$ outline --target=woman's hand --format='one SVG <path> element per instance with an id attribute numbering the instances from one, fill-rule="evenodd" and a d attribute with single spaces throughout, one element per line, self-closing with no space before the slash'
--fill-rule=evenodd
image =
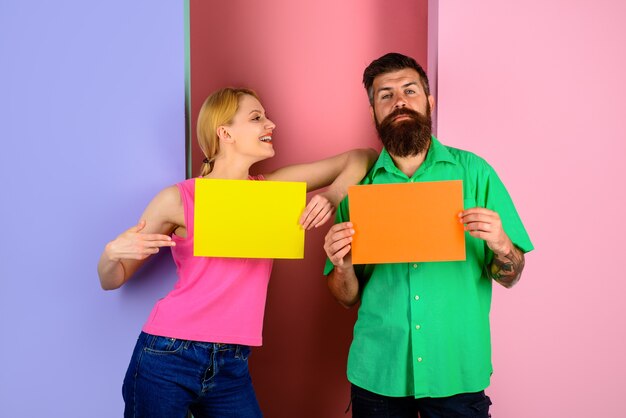
<path id="1" fill-rule="evenodd" d="M 327 222 L 333 214 L 335 210 L 335 208 L 329 199 L 323 192 L 314 196 L 310 201 L 304 210 L 299 220 L 299 224 L 306 230 L 310 230 L 312 228 L 316 228 Z"/>
<path id="2" fill-rule="evenodd" d="M 138 224 L 130 228 L 121 234 L 115 239 L 107 244 L 105 248 L 105 253 L 108 259 L 112 261 L 117 261 L 124 259 L 144 260 L 151 255 L 158 253 L 160 247 L 171 247 L 176 245 L 169 235 L 144 233 L 140 232 L 146 227 L 146 220 L 141 220 Z"/>
<path id="3" fill-rule="evenodd" d="M 177 186 L 169 186 L 157 194 L 148 205 L 141 216 L 138 224 L 121 233 L 118 237 L 106 244 L 98 263 L 98 274 L 102 288 L 106 290 L 117 289 L 130 279 L 134 274 L 150 256 L 159 252 L 160 247 L 171 247 L 176 245 L 169 235 L 180 226 L 185 227 L 182 201 Z"/>

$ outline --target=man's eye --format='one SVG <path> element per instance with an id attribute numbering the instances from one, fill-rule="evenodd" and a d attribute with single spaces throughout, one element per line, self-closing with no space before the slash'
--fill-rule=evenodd
<path id="1" fill-rule="evenodd" d="M 416 91 L 414 90 L 409 89 L 405 91 L 406 94 L 411 95 L 416 93 Z"/>
<path id="2" fill-rule="evenodd" d="M 381 100 L 385 100 L 390 98 L 391 96 L 390 94 L 386 94 L 382 96 L 381 95 Z"/>

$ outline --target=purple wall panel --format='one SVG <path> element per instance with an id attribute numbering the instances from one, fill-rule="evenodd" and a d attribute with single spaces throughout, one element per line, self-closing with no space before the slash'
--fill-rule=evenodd
<path id="1" fill-rule="evenodd" d="M 0 2 L 0 172 L 3 188 L 0 213 L 5 223 L 0 252 L 0 416 L 116 417 L 122 414 L 121 383 L 137 334 L 155 300 L 170 288 L 175 274 L 172 261 L 164 254 L 146 266 L 141 275 L 122 290 L 107 293 L 101 290 L 95 269 L 103 245 L 117 233 L 135 223 L 150 198 L 161 188 L 184 178 L 184 26 L 182 2 L 120 1 L 97 2 L 63 1 Z"/>

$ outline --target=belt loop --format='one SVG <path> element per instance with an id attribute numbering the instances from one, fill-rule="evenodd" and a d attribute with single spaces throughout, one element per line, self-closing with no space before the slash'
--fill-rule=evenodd
<path id="1" fill-rule="evenodd" d="M 234 346 L 236 347 L 235 351 L 235 358 L 240 358 L 241 356 L 241 345 L 238 344 Z"/>
<path id="2" fill-rule="evenodd" d="M 155 335 L 149 334 L 147 335 L 149 335 L 146 342 L 146 347 L 153 349 L 154 347 L 155 341 L 157 337 Z"/>

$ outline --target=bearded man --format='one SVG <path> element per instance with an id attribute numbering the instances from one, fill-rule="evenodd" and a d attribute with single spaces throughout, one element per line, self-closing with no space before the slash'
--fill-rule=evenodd
<path id="1" fill-rule="evenodd" d="M 355 232 L 349 218 L 347 198 L 337 210 L 337 222 L 326 235 L 324 247 L 328 257 L 325 273 L 330 291 L 343 306 L 350 307 L 360 303 L 347 365 L 347 376 L 352 385 L 351 401 L 353 417 L 415 417 L 428 418 L 451 417 L 488 417 L 491 401 L 485 393 L 492 373 L 489 315 L 493 280 L 510 289 L 519 279 L 525 263 L 524 253 L 532 250 L 533 246 L 506 189 L 491 166 L 475 154 L 443 145 L 431 133 L 431 110 L 434 104 L 425 71 L 414 59 L 397 53 L 389 53 L 373 61 L 364 71 L 363 81 L 369 97 L 372 113 L 383 148 L 377 161 L 361 184 L 401 183 L 452 180 L 462 180 L 465 209 L 458 216 L 466 231 L 466 261 L 448 262 L 396 263 L 369 265 L 353 265 L 351 261 L 351 241 Z"/>

